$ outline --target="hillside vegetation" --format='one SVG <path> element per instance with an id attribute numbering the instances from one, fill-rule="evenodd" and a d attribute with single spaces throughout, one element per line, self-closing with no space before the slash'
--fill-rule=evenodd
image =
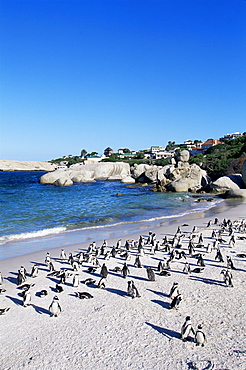
<path id="1" fill-rule="evenodd" d="M 197 164 L 207 171 L 208 175 L 214 180 L 221 176 L 238 173 L 241 173 L 243 163 L 246 158 L 246 133 L 244 133 L 242 137 L 236 139 L 230 140 L 225 140 L 221 143 L 208 149 L 205 155 L 200 154 L 190 157 L 190 163 L 195 163 Z"/>

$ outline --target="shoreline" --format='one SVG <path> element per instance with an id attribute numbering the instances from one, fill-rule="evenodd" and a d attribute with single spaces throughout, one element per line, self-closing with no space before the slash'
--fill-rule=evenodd
<path id="1" fill-rule="evenodd" d="M 111 237 L 106 239 L 110 246 L 116 245 L 117 239 L 134 240 L 138 239 L 141 234 L 145 234 L 150 230 L 154 231 L 158 237 L 166 231 L 175 233 L 178 224 L 189 222 L 193 227 L 198 220 L 204 220 L 204 225 L 210 219 L 216 217 L 220 218 L 222 214 L 229 218 L 230 213 L 236 214 L 235 212 L 239 213 L 243 215 L 245 209 L 245 216 L 246 214 L 246 202 L 242 202 L 242 200 L 232 199 L 224 200 L 210 208 L 202 211 L 200 210 L 196 212 L 183 215 L 179 217 L 175 216 L 174 217 L 170 216 L 167 220 L 158 222 L 154 221 L 141 222 L 135 224 L 137 228 L 140 224 L 140 228 L 138 231 L 130 232 L 126 231 L 127 224 L 123 224 L 119 229 L 112 230 Z M 76 230 L 66 231 L 63 233 L 56 235 L 52 235 L 51 238 L 61 237 L 61 242 L 59 246 L 49 248 L 45 247 L 38 250 L 10 257 L 3 258 L 0 256 L 0 261 L 6 261 L 17 258 L 22 260 L 23 259 L 30 255 L 40 255 L 40 253 L 44 254 L 48 251 L 52 253 L 59 253 L 61 248 L 69 249 L 72 252 L 77 249 L 87 249 L 89 245 L 95 240 L 98 245 L 102 244 L 105 239 L 102 237 L 94 235 L 93 231 L 99 234 L 103 230 L 99 228 L 100 229 L 89 229 L 93 235 L 85 241 L 81 242 L 74 242 L 68 243 L 66 239 L 73 234 L 80 235 L 84 230 Z M 16 242 L 14 243 L 26 244 L 30 243 L 32 247 L 33 243 L 41 245 L 46 244 L 47 240 L 51 236 L 37 238 L 24 240 L 20 242 Z M 104 228 L 111 229 L 113 228 L 109 225 Z M 67 235 L 64 241 L 64 235 Z M 8 244 L 11 245 L 13 241 Z M 0 246 L 3 247 L 7 244 Z"/>
<path id="2" fill-rule="evenodd" d="M 216 203 L 207 208 L 193 211 L 182 215 L 173 215 L 154 218 L 147 220 L 142 220 L 134 222 L 129 221 L 111 225 L 101 225 L 93 227 L 88 227 L 77 229 L 66 230 L 57 233 L 40 236 L 8 241 L 0 245 L 0 260 L 17 257 L 22 255 L 26 255 L 44 250 L 60 248 L 60 246 L 67 247 L 74 245 L 96 241 L 101 242 L 105 239 L 118 238 L 131 238 L 131 235 L 135 235 L 142 232 L 146 232 L 149 228 L 156 229 L 174 222 L 180 219 L 196 219 L 210 214 L 219 213 L 224 210 L 242 204 L 242 201 L 234 200 L 227 200 L 219 199 Z M 46 246 L 50 244 L 50 248 Z M 26 249 L 23 252 L 22 248 Z"/>
<path id="3" fill-rule="evenodd" d="M 223 242 L 220 246 L 224 257 L 231 256 L 236 267 L 232 272 L 234 287 L 226 287 L 220 271 L 226 267 L 226 261 L 222 263 L 215 260 L 216 250 L 209 253 L 203 248 L 195 248 L 204 255 L 206 269 L 200 274 L 184 274 L 183 270 L 186 260 L 175 259 L 171 264 L 170 276 L 161 276 L 157 269 L 158 262 L 165 260 L 169 255 L 161 250 L 152 255 L 149 247 L 145 247 L 146 252 L 142 259 L 142 268 L 134 268 L 134 260 L 137 253 L 136 248 L 130 249 L 132 257 L 128 262 L 129 276 L 125 280 L 121 274 L 114 271 L 115 266 L 122 268 L 126 260 L 120 255 L 105 261 L 102 255 L 98 257 L 100 264 L 106 263 L 109 272 L 105 289 L 99 289 L 96 285 L 88 286 L 84 284 L 85 279 L 92 278 L 97 282 L 101 279 L 100 268 L 93 274 L 88 272 L 89 263 L 83 263 L 79 270 L 79 287 L 73 287 L 72 277 L 63 286 L 63 293 L 55 293 L 55 285 L 59 282 L 59 278 L 48 275 L 49 271 L 44 262 L 47 250 L 40 251 L 0 261 L 0 270 L 3 276 L 2 288 L 6 290 L 0 297 L 1 308 L 9 308 L 5 315 L 1 315 L 2 341 L 0 368 L 15 370 L 22 368 L 27 370 L 38 369 L 64 369 L 113 370 L 119 367 L 133 370 L 164 369 L 187 370 L 192 367 L 201 369 L 222 368 L 244 370 L 246 362 L 244 341 L 246 328 L 245 317 L 246 258 L 238 257 L 240 253 L 246 253 L 246 239 L 239 239 L 240 233 L 236 232 L 236 244 L 231 248 L 228 243 L 228 231 L 222 233 Z M 159 241 L 165 236 L 171 241 L 179 225 L 185 236 L 181 250 L 187 251 L 189 236 L 194 226 L 197 226 L 197 235 L 203 232 L 205 247 L 211 240 L 212 229 L 218 231 L 221 226 L 213 224 L 207 229 L 207 222 L 218 217 L 221 223 L 224 218 L 241 221 L 245 219 L 245 203 L 235 206 L 235 202 L 223 203 L 207 211 L 162 223 L 160 227 L 147 229 L 155 233 Z M 27 277 L 27 283 L 35 284 L 31 289 L 31 305 L 23 308 L 21 293 L 17 285 L 17 272 L 22 265 L 30 272 L 34 264 L 38 264 L 39 272 L 37 278 Z M 180 330 L 186 316 L 190 315 L 195 331 L 198 324 L 202 324 L 207 340 L 204 347 L 196 347 L 193 338 L 184 343 L 180 338 Z M 178 310 L 170 310 L 169 292 L 173 282 L 178 282 L 183 298 L 182 304 Z M 56 270 L 67 269 L 71 275 L 75 274 L 68 262 L 60 259 L 61 248 L 65 246 L 48 250 Z M 55 294 L 58 296 L 62 311 L 58 317 L 50 317 L 49 306 Z M 67 255 L 88 250 L 89 242 L 69 245 L 65 247 Z M 127 282 L 133 280 L 139 291 L 141 297 L 133 299 L 127 296 Z M 149 233 L 140 231 L 122 238 L 123 247 L 126 239 L 138 240 L 140 234 L 145 236 Z M 145 266 L 149 266 L 155 271 L 156 277 L 155 281 L 148 281 Z M 77 291 L 90 293 L 93 298 L 80 300 L 76 295 Z M 197 266 L 196 257 L 186 256 L 193 270 Z M 115 237 L 108 239 L 109 251 L 119 238 Z M 47 296 L 40 298 L 38 294 L 43 289 L 47 289 Z M 100 248 L 102 240 L 95 243 Z M 13 337 L 15 344 L 13 348 Z"/>

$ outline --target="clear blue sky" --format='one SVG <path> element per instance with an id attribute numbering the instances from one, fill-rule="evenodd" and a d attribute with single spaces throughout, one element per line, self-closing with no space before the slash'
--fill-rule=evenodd
<path id="1" fill-rule="evenodd" d="M 180 143 L 187 139 L 216 139 L 228 133 L 246 130 L 246 0 L 26 0 L 0 0 L 1 94 L 1 159 L 36 160 L 48 160 L 69 154 L 80 155 L 81 150 L 102 152 L 108 145 L 115 150 L 123 146 L 135 150 L 148 148 L 152 145 L 166 145 L 169 140 Z"/>

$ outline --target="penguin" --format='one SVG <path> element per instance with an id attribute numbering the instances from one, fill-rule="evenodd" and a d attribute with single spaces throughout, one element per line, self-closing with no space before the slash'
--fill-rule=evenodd
<path id="1" fill-rule="evenodd" d="M 22 265 L 21 267 L 18 271 L 17 280 L 17 285 L 22 285 L 26 280 L 26 271 L 24 267 Z"/>
<path id="2" fill-rule="evenodd" d="M 69 253 L 68 262 L 69 264 L 73 266 L 74 260 L 72 253 Z"/>
<path id="3" fill-rule="evenodd" d="M 139 297 L 137 298 L 141 297 L 133 281 L 128 281 L 127 295 L 131 297 L 132 298 Z"/>
<path id="4" fill-rule="evenodd" d="M 234 265 L 230 256 L 225 257 L 227 258 L 227 268 L 230 269 L 236 269 Z"/>
<path id="5" fill-rule="evenodd" d="M 47 252 L 45 259 L 45 263 L 48 267 L 49 265 L 49 264 L 51 261 L 51 257 L 49 252 Z"/>
<path id="6" fill-rule="evenodd" d="M 52 261 L 50 261 L 48 265 L 49 271 L 51 272 L 55 271 L 55 269 L 54 265 Z"/>
<path id="7" fill-rule="evenodd" d="M 77 297 L 80 299 L 90 299 L 94 297 L 89 293 L 87 292 L 76 292 Z"/>
<path id="8" fill-rule="evenodd" d="M 108 275 L 108 270 L 106 264 L 105 266 L 105 262 L 102 266 L 101 271 L 100 273 L 102 277 L 106 279 Z"/>
<path id="9" fill-rule="evenodd" d="M 199 267 L 195 268 L 190 272 L 197 273 L 202 273 L 204 271 L 204 267 L 199 268 Z"/>
<path id="10" fill-rule="evenodd" d="M 1 294 L 7 291 L 5 290 L 7 289 L 2 288 L 0 288 L 0 294 Z"/>
<path id="11" fill-rule="evenodd" d="M 25 291 L 24 290 L 23 299 L 23 307 L 26 307 L 30 305 L 31 303 L 31 294 L 29 290 Z"/>
<path id="12" fill-rule="evenodd" d="M 188 338 L 190 334 L 190 333 L 194 333 L 192 334 L 195 335 L 195 332 L 191 324 L 191 320 L 190 316 L 187 316 L 183 325 L 181 329 L 181 339 L 184 341 L 188 340 Z"/>
<path id="13" fill-rule="evenodd" d="M 178 309 L 180 304 L 183 299 L 183 298 L 182 294 L 177 294 L 179 295 L 175 296 L 170 304 L 169 309 L 171 309 L 175 308 L 176 310 Z"/>
<path id="14" fill-rule="evenodd" d="M 160 276 L 170 276 L 171 274 L 169 271 L 165 270 L 164 270 L 160 272 Z"/>
<path id="15" fill-rule="evenodd" d="M 186 262 L 184 268 L 183 267 L 183 271 L 185 274 L 189 274 L 191 272 L 190 265 L 188 262 Z"/>
<path id="16" fill-rule="evenodd" d="M 67 276 L 68 278 L 67 269 L 65 269 L 65 270 L 61 272 L 60 277 L 60 284 L 65 284 L 66 282 Z"/>
<path id="17" fill-rule="evenodd" d="M 0 309 L 0 315 L 3 315 L 10 310 L 10 307 L 6 307 L 8 308 L 4 308 Z"/>
<path id="18" fill-rule="evenodd" d="M 63 287 L 57 284 L 56 285 L 55 291 L 58 293 L 64 292 L 63 291 Z"/>
<path id="19" fill-rule="evenodd" d="M 37 295 L 41 298 L 42 298 L 48 295 L 48 294 L 47 290 L 41 290 Z"/>
<path id="20" fill-rule="evenodd" d="M 223 269 L 221 272 L 222 275 L 223 273 L 224 283 L 227 285 L 225 286 L 233 287 L 232 279 L 232 275 L 231 271 L 227 269 L 228 270 Z"/>
<path id="21" fill-rule="evenodd" d="M 155 281 L 155 274 L 153 270 L 149 267 L 146 268 L 147 272 L 148 280 L 151 281 Z"/>
<path id="22" fill-rule="evenodd" d="M 74 272 L 75 271 L 79 271 L 79 265 L 77 261 L 74 261 L 72 267 Z"/>
<path id="23" fill-rule="evenodd" d="M 205 343 L 206 339 L 204 332 L 202 330 L 202 326 L 200 325 L 198 325 L 198 328 L 195 334 L 195 340 L 196 346 L 202 345 L 201 346 L 203 347 Z"/>
<path id="24" fill-rule="evenodd" d="M 34 278 L 38 276 L 38 266 L 39 265 L 35 264 L 34 265 L 32 268 L 30 276 Z"/>
<path id="25" fill-rule="evenodd" d="M 215 260 L 218 259 L 218 262 L 224 262 L 224 260 L 221 252 L 219 248 L 218 248 L 216 253 Z"/>
<path id="26" fill-rule="evenodd" d="M 67 259 L 66 258 L 66 254 L 64 249 L 61 249 L 60 259 L 61 258 L 63 260 Z"/>
<path id="27" fill-rule="evenodd" d="M 79 285 L 79 274 L 74 274 L 73 281 L 73 287 L 78 287 Z"/>
<path id="28" fill-rule="evenodd" d="M 54 296 L 53 300 L 49 307 L 49 310 L 51 314 L 51 316 L 57 317 L 61 312 L 61 307 L 59 303 L 59 300 L 57 296 Z"/>
<path id="29" fill-rule="evenodd" d="M 111 271 L 117 272 L 121 272 L 121 268 L 118 266 L 117 266 Z"/>
<path id="30" fill-rule="evenodd" d="M 140 261 L 140 256 L 136 256 L 135 263 L 134 261 L 134 266 L 137 268 L 142 268 L 141 259 Z"/>
<path id="31" fill-rule="evenodd" d="M 106 287 L 106 282 L 105 284 L 106 279 L 102 277 L 98 283 L 97 287 L 98 285 L 98 288 L 103 289 L 107 288 Z"/>
<path id="32" fill-rule="evenodd" d="M 3 283 L 3 279 L 1 271 L 0 273 L 0 285 L 4 284 Z"/>
<path id="33" fill-rule="evenodd" d="M 117 253 L 116 249 L 113 245 L 111 252 L 111 255 L 114 259 L 116 257 Z"/>
<path id="34" fill-rule="evenodd" d="M 165 269 L 164 268 L 162 261 L 159 261 L 157 268 L 158 273 L 159 272 L 161 272 Z"/>
<path id="35" fill-rule="evenodd" d="M 95 271 L 97 270 L 97 267 L 89 267 L 87 271 L 92 274 L 96 272 Z"/>
<path id="36" fill-rule="evenodd" d="M 121 272 L 122 272 L 123 277 L 126 278 L 130 272 L 128 267 L 126 263 L 124 263 L 123 267 Z"/>
<path id="37" fill-rule="evenodd" d="M 210 242 L 209 244 L 208 242 L 207 247 L 206 249 L 207 253 L 211 253 L 212 251 L 212 247 Z"/>
<path id="38" fill-rule="evenodd" d="M 202 267 L 206 267 L 205 266 L 204 260 L 202 254 L 199 254 L 197 261 L 197 265 Z"/>
<path id="39" fill-rule="evenodd" d="M 92 285 L 95 284 L 96 280 L 95 280 L 91 278 L 87 278 L 84 282 L 84 284 L 88 286 L 88 285 Z"/>
<path id="40" fill-rule="evenodd" d="M 171 288 L 169 295 L 170 298 L 172 299 L 179 294 L 178 283 L 176 282 L 174 282 Z"/>
<path id="41" fill-rule="evenodd" d="M 31 287 L 35 286 L 35 283 L 29 284 L 25 283 L 27 284 L 24 284 L 20 286 L 18 286 L 18 289 L 21 289 L 25 291 L 29 290 Z"/>

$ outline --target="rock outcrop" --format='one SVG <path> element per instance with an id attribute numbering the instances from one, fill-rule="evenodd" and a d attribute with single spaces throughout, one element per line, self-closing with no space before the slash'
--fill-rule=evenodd
<path id="1" fill-rule="evenodd" d="M 7 160 L 0 160 L 0 170 L 3 171 L 54 171 L 55 167 L 55 165 L 47 162 L 35 161 L 27 161 Z"/>
<path id="2" fill-rule="evenodd" d="M 241 174 L 233 174 L 235 175 L 230 175 L 219 177 L 216 181 L 212 182 L 208 185 L 207 190 L 208 191 L 212 193 L 219 194 L 227 192 L 229 190 L 236 190 L 246 188 L 245 184 L 244 183 L 243 178 Z"/>
<path id="3" fill-rule="evenodd" d="M 123 180 L 128 178 L 127 182 L 130 182 L 130 168 L 129 164 L 121 162 L 104 162 L 102 163 L 95 163 L 75 165 L 69 168 L 57 170 L 46 174 L 40 177 L 40 183 L 45 184 L 51 184 L 59 186 L 69 186 L 76 182 L 92 182 L 99 179 L 106 180 Z"/>

